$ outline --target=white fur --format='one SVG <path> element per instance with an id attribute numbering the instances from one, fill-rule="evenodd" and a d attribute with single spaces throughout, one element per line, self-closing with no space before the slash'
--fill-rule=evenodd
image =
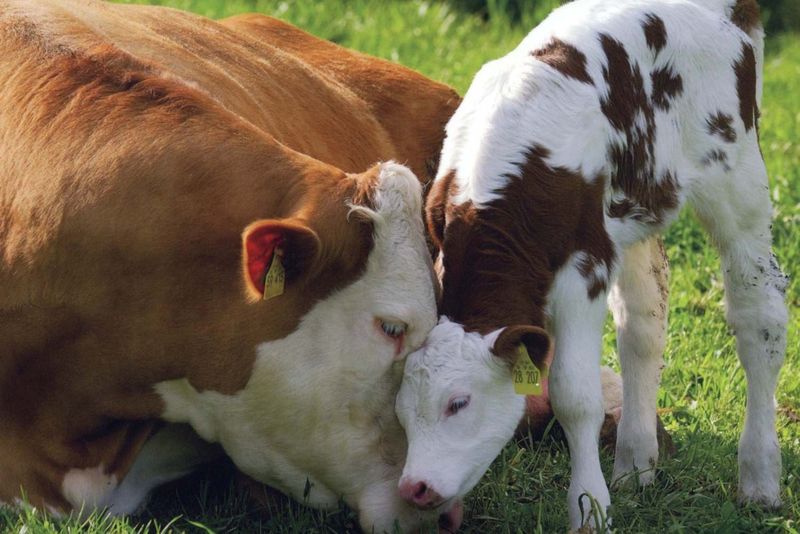
<path id="1" fill-rule="evenodd" d="M 95 509 L 102 509 L 108 507 L 118 483 L 116 475 L 106 473 L 102 464 L 94 468 L 80 469 L 71 469 L 65 474 L 62 484 L 62 494 L 75 510 L 90 512 Z"/>
<path id="2" fill-rule="evenodd" d="M 653 91 L 649 72 L 668 65 L 682 78 L 683 90 L 666 111 L 655 106 L 654 180 L 661 180 L 667 171 L 678 181 L 678 207 L 659 218 L 642 209 L 637 217 L 613 218 L 606 214 L 604 224 L 616 251 L 618 265 L 609 266 L 608 280 L 618 278 L 611 301 L 617 321 L 625 391 L 613 479 L 619 480 L 638 469 L 640 483 L 651 482 L 657 453 L 655 401 L 660 372 L 666 307 L 655 276 L 647 272 L 647 260 L 654 252 L 638 242 L 656 234 L 674 218 L 683 202 L 689 200 L 721 253 L 726 286 L 727 320 L 736 332 L 738 353 L 749 382 L 745 426 L 739 446 L 739 498 L 775 506 L 779 503 L 780 454 L 775 427 L 774 390 L 785 351 L 787 314 L 782 292 L 786 282 L 771 254 L 770 204 L 766 172 L 758 147 L 755 127 L 747 131 L 740 116 L 734 63 L 740 59 L 743 43 L 753 46 L 758 74 L 757 99 L 760 103 L 763 38 L 760 29 L 747 36 L 728 20 L 734 0 L 576 0 L 556 10 L 509 55 L 484 65 L 449 123 L 437 180 L 455 170 L 457 193 L 452 203 L 471 201 L 479 210 L 498 198 L 512 177 L 519 176 L 528 151 L 537 145 L 548 149 L 546 164 L 580 172 L 588 182 L 616 171 L 607 146 L 625 140 L 602 113 L 600 103 L 610 92 L 603 75 L 607 60 L 598 36 L 602 32 L 623 43 L 629 59 L 639 65 L 647 95 Z M 606 311 L 605 298 L 588 299 L 585 279 L 576 268 L 580 251 L 558 271 L 547 299 L 556 351 L 551 374 L 550 392 L 554 410 L 566 431 L 572 458 L 572 481 L 568 495 L 571 528 L 582 526 L 577 497 L 586 491 L 605 507 L 610 501 L 598 460 L 597 435 L 602 420 L 599 363 L 602 326 Z M 454 460 L 455 450 L 440 443 L 442 435 L 428 430 L 452 379 L 476 385 L 490 380 L 497 399 L 507 394 L 489 367 L 473 363 L 488 358 L 489 343 L 466 343 L 450 332 L 451 343 L 428 343 L 424 357 L 410 356 L 398 411 L 411 440 L 407 468 L 429 484 L 453 487 L 452 480 L 474 480 L 474 473 L 486 464 L 486 453 L 497 453 L 497 433 L 502 427 L 510 439 L 512 428 L 498 412 L 481 418 L 466 413 L 481 408 L 474 403 L 460 414 L 473 448 Z M 580 82 L 539 61 L 530 53 L 548 44 L 554 36 L 580 50 L 587 59 L 586 69 L 595 84 Z M 647 45 L 641 22 L 652 13 L 665 22 L 667 45 L 656 55 Z M 720 111 L 733 117 L 734 143 L 708 133 L 707 118 Z M 419 362 L 438 354 L 423 366 L 448 369 L 451 375 L 429 380 L 413 379 Z M 461 466 L 466 473 L 441 475 L 435 467 L 438 462 Z M 714 150 L 724 152 L 726 161 L 709 164 L 708 154 Z M 607 183 L 606 206 L 617 195 Z M 467 370 L 484 373 L 483 377 L 463 377 Z M 436 329 L 454 330 L 452 323 Z M 642 115 L 633 120 L 641 128 Z"/>
<path id="3" fill-rule="evenodd" d="M 623 379 L 623 409 L 618 431 L 614 470 L 612 481 L 620 481 L 633 472 L 638 470 L 639 483 L 646 484 L 652 481 L 658 456 L 656 404 L 666 338 L 667 312 L 666 288 L 668 283 L 668 264 L 660 244 L 654 239 L 632 245 L 626 252 L 620 266 L 620 273 L 609 295 L 609 302 L 617 327 L 617 339 Z"/>
<path id="4" fill-rule="evenodd" d="M 485 336 L 475 333 L 465 333 L 460 325 L 443 318 L 430 334 L 425 346 L 408 357 L 402 384 L 396 402 L 398 417 L 408 436 L 409 450 L 403 473 L 403 479 L 422 481 L 449 502 L 467 493 L 477 482 L 506 443 L 524 414 L 525 398 L 514 393 L 509 366 L 495 358 L 486 348 L 492 346 L 498 332 Z M 469 407 L 453 415 L 447 414 L 450 399 L 465 395 L 471 396 Z"/>
<path id="5" fill-rule="evenodd" d="M 144 505 L 151 490 L 159 485 L 186 475 L 198 466 L 222 455 L 221 449 L 204 442 L 186 425 L 167 425 L 150 438 L 139 453 L 129 471 L 119 484 L 116 475 L 106 473 L 103 465 L 87 469 L 73 469 L 67 472 L 62 483 L 62 493 L 71 506 L 85 515 L 95 510 L 106 510 L 113 515 L 123 515 L 135 513 Z"/>
<path id="6" fill-rule="evenodd" d="M 376 210 L 368 214 L 374 222 L 374 247 L 368 259 L 365 273 L 359 279 L 315 305 L 303 318 L 298 328 L 290 336 L 258 345 L 254 371 L 245 388 L 234 395 L 197 391 L 185 380 L 167 381 L 156 388 L 166 404 L 165 419 L 176 422 L 188 422 L 206 440 L 220 444 L 243 472 L 310 505 L 323 508 L 335 507 L 341 499 L 359 511 L 364 531 L 391 531 L 396 519 L 403 530 L 414 528 L 427 516 L 405 504 L 396 493 L 404 447 L 403 434 L 394 417 L 394 399 L 402 370 L 399 360 L 421 345 L 436 320 L 433 278 L 421 220 L 421 190 L 418 180 L 403 166 L 389 162 L 382 167 L 375 197 Z M 395 354 L 395 345 L 376 328 L 375 318 L 404 322 L 409 326 L 400 355 Z"/>
<path id="7" fill-rule="evenodd" d="M 110 513 L 116 515 L 126 515 L 138 512 L 145 503 L 150 491 L 160 485 L 186 475 L 201 465 L 222 455 L 222 450 L 217 446 L 213 446 L 199 438 L 189 426 L 170 424 L 160 430 L 148 440 L 137 456 L 131 468 L 114 492 L 107 505 Z"/>

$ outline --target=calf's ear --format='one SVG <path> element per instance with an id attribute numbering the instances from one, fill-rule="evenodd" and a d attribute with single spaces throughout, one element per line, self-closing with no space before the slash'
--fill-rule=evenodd
<path id="1" fill-rule="evenodd" d="M 447 204 L 453 192 L 455 176 L 455 171 L 450 171 L 442 177 L 434 182 L 427 196 L 425 214 L 428 231 L 434 245 L 440 249 L 443 247 Z"/>
<path id="2" fill-rule="evenodd" d="M 534 365 L 540 369 L 544 368 L 551 349 L 551 338 L 545 330 L 537 326 L 523 325 L 505 327 L 498 336 L 491 350 L 495 356 L 512 367 L 517 363 L 517 359 L 526 352 L 519 350 L 521 345 L 527 349 L 527 353 Z"/>
<path id="3" fill-rule="evenodd" d="M 283 292 L 283 284 L 289 284 L 298 279 L 311 268 L 317 259 L 321 246 L 319 236 L 301 220 L 293 218 L 267 219 L 255 221 L 246 227 L 242 234 L 243 272 L 249 294 L 255 298 L 267 298 L 271 295 L 276 296 Z M 279 278 L 280 287 L 278 291 L 268 283 L 265 287 L 265 279 L 268 273 Z"/>

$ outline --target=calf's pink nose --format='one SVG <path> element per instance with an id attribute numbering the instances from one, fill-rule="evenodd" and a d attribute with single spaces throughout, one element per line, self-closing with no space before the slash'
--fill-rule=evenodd
<path id="1" fill-rule="evenodd" d="M 404 479 L 400 481 L 399 490 L 401 497 L 409 503 L 419 508 L 424 509 L 434 508 L 443 502 L 443 498 L 424 481 L 415 481 Z"/>

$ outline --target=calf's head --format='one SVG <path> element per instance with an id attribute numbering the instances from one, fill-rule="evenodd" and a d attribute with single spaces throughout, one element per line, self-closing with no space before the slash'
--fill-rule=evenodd
<path id="1" fill-rule="evenodd" d="M 550 341 L 545 331 L 536 326 L 510 326 L 485 335 L 467 331 L 460 325 L 443 317 L 429 335 L 424 346 L 407 357 L 403 381 L 396 402 L 396 412 L 408 438 L 408 453 L 400 484 L 401 495 L 419 508 L 432 508 L 444 505 L 464 495 L 474 487 L 513 434 L 524 412 L 525 397 L 515 393 L 511 372 L 518 358 L 526 357 L 519 347 L 524 346 L 534 364 L 541 367 L 548 353 Z"/>

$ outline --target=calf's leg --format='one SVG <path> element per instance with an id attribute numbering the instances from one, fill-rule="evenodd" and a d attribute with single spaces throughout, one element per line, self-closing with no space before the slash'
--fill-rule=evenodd
<path id="1" fill-rule="evenodd" d="M 628 247 L 623 256 L 619 274 L 609 296 L 609 302 L 617 329 L 617 341 L 623 381 L 623 408 L 618 428 L 612 484 L 636 480 L 643 486 L 652 482 L 658 455 L 656 404 L 666 338 L 668 303 L 668 264 L 661 240 L 656 236 Z M 635 472 L 639 475 L 635 478 L 630 476 Z"/>
<path id="2" fill-rule="evenodd" d="M 602 330 L 606 310 L 605 293 L 591 299 L 588 295 L 586 281 L 571 263 L 557 274 L 549 299 L 553 331 L 555 338 L 555 353 L 550 371 L 549 390 L 553 410 L 566 435 L 570 451 L 571 479 L 568 495 L 570 529 L 578 529 L 585 523 L 599 527 L 593 519 L 591 499 L 595 500 L 604 516 L 610 503 L 609 493 L 600 466 L 598 444 L 598 437 L 604 417 L 603 397 L 601 388 L 600 365 Z"/>
<path id="3" fill-rule="evenodd" d="M 771 205 L 766 171 L 755 140 L 755 133 L 751 130 L 752 142 L 741 151 L 737 167 L 723 179 L 708 181 L 700 191 L 694 192 L 693 205 L 720 252 L 725 285 L 726 314 L 728 323 L 736 335 L 738 355 L 747 378 L 747 396 L 745 420 L 738 451 L 739 475 L 739 500 L 773 506 L 780 506 L 780 488 L 781 458 L 775 425 L 775 392 L 778 376 L 785 355 L 787 314 L 784 295 L 788 280 L 781 271 L 771 251 Z"/>

